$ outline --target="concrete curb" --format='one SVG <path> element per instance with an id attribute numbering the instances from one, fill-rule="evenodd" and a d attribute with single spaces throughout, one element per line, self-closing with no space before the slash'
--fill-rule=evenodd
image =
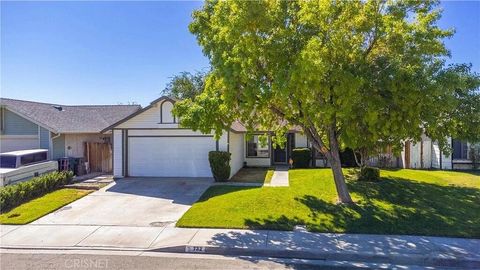
<path id="1" fill-rule="evenodd" d="M 183 246 L 161 248 L 149 250 L 159 252 L 209 254 L 215 255 L 238 256 L 251 256 L 304 259 L 334 261 L 344 261 L 367 262 L 396 264 L 407 265 L 452 267 L 466 269 L 480 269 L 480 260 L 469 258 L 444 258 L 430 254 L 426 255 L 420 255 L 410 254 L 406 255 L 392 254 L 377 254 L 366 252 L 361 253 L 345 252 L 320 252 L 301 250 L 280 250 L 256 248 L 219 247 L 205 246 L 194 246 L 187 245 Z"/>
<path id="2" fill-rule="evenodd" d="M 71 247 L 48 247 L 26 246 L 1 246 L 0 249 L 25 250 L 88 250 L 111 251 L 153 252 L 170 253 L 196 254 L 234 256 L 248 256 L 312 260 L 335 261 L 365 262 L 372 263 L 382 263 L 400 265 L 429 266 L 434 267 L 444 267 L 466 269 L 480 269 L 480 260 L 466 257 L 460 258 L 446 258 L 429 254 L 422 255 L 410 254 L 406 255 L 392 254 L 375 254 L 368 252 L 359 253 L 347 252 L 321 252 L 302 250 L 288 250 L 255 248 L 225 247 L 181 245 L 176 246 L 164 247 L 152 249 L 129 248 L 77 246 Z"/>

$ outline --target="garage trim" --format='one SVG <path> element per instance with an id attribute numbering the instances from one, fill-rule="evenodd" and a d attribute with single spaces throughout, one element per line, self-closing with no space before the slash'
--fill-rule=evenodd
<path id="1" fill-rule="evenodd" d="M 213 135 L 130 135 L 132 136 L 128 136 L 128 138 L 143 137 L 212 137 L 213 139 Z"/>

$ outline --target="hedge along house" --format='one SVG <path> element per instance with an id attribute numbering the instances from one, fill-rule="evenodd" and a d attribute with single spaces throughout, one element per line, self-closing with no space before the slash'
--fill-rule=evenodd
<path id="1" fill-rule="evenodd" d="M 109 143 L 111 139 L 111 134 L 100 133 L 101 130 L 140 109 L 140 105 L 86 105 L 76 106 L 52 104 L 20 100 L 0 98 L 0 152 L 6 152 L 19 150 L 38 149 L 49 149 L 49 159 L 57 159 L 63 157 L 85 157 L 85 142 Z"/>

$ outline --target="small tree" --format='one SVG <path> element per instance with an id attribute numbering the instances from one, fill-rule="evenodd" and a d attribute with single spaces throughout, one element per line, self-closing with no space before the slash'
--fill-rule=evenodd
<path id="1" fill-rule="evenodd" d="M 452 125 L 442 114 L 437 114 L 439 125 L 430 119 L 432 112 L 424 112 L 434 105 L 438 107 L 438 99 L 450 95 L 434 83 L 435 73 L 443 64 L 442 60 L 448 53 L 441 40 L 452 35 L 452 31 L 440 29 L 436 24 L 441 12 L 435 9 L 437 1 L 206 1 L 202 9 L 194 12 L 190 30 L 195 35 L 205 54 L 210 60 L 212 70 L 207 78 L 204 92 L 193 99 L 188 99 L 177 103 L 174 112 L 182 118 L 183 125 L 205 132 L 214 131 L 217 137 L 236 120 L 241 120 L 250 132 L 259 128 L 276 132 L 274 142 L 282 142 L 285 133 L 292 125 L 301 127 L 314 148 L 325 156 L 331 166 L 340 203 L 352 203 L 342 171 L 339 151 L 342 144 L 352 148 L 370 147 L 374 143 L 389 137 L 393 142 L 400 138 L 419 138 L 427 127 L 438 139 L 446 134 L 441 126 L 443 122 Z M 361 143 L 367 137 L 367 144 Z"/>

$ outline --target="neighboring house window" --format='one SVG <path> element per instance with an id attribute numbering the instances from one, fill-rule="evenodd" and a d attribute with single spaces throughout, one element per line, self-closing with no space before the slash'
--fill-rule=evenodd
<path id="1" fill-rule="evenodd" d="M 260 135 L 253 135 L 253 136 L 247 143 L 247 157 L 269 157 L 269 146 L 267 142 L 266 145 L 262 145 L 259 139 Z"/>
<path id="2" fill-rule="evenodd" d="M 453 159 L 468 159 L 468 147 L 466 142 L 463 142 L 459 140 L 453 139 L 452 142 L 453 153 L 452 156 Z"/>

